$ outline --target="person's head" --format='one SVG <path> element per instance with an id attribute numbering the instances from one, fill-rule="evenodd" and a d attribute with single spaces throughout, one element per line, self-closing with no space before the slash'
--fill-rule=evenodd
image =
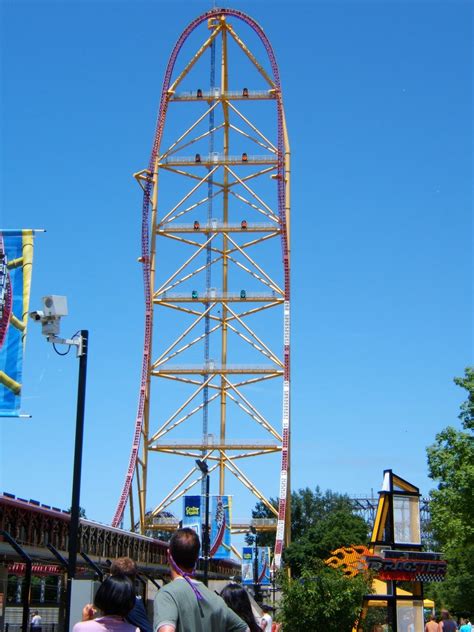
<path id="1" fill-rule="evenodd" d="M 441 609 L 441 618 L 442 620 L 446 620 L 449 619 L 450 615 L 448 610 L 443 609 L 442 611 Z"/>
<path id="2" fill-rule="evenodd" d="M 35 610 L 34 613 L 35 616 L 39 614 L 39 611 L 37 610 Z"/>
<path id="3" fill-rule="evenodd" d="M 271 613 L 273 609 L 272 607 L 266 604 L 262 604 L 261 607 L 264 613 Z"/>
<path id="4" fill-rule="evenodd" d="M 429 616 L 429 620 L 431 621 L 435 621 L 436 619 L 435 615 L 432 612 Z"/>
<path id="5" fill-rule="evenodd" d="M 258 632 L 260 629 L 253 614 L 249 597 L 245 589 L 240 585 L 236 583 L 230 583 L 222 590 L 220 594 L 229 608 L 233 610 L 248 626 L 251 632 Z"/>
<path id="6" fill-rule="evenodd" d="M 121 557 L 113 561 L 110 567 L 110 575 L 123 575 L 130 578 L 133 582 L 135 579 L 138 571 L 135 561 L 128 557 Z"/>
<path id="7" fill-rule="evenodd" d="M 182 528 L 174 532 L 169 544 L 169 553 L 176 565 L 181 569 L 185 571 L 193 570 L 199 557 L 200 549 L 200 541 L 198 535 L 193 529 L 187 528 Z"/>
<path id="8" fill-rule="evenodd" d="M 116 615 L 126 617 L 134 607 L 135 603 L 135 590 L 132 581 L 127 577 L 123 575 L 111 575 L 102 582 L 94 598 L 94 605 L 106 615 Z"/>

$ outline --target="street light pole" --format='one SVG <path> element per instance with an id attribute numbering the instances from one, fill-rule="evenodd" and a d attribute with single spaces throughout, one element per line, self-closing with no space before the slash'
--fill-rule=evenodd
<path id="1" fill-rule="evenodd" d="M 196 463 L 202 473 L 206 477 L 205 510 L 205 519 L 204 524 L 203 545 L 204 573 L 203 582 L 208 587 L 209 554 L 210 550 L 209 517 L 209 507 L 210 485 L 209 469 L 207 463 L 197 458 Z"/>
<path id="2" fill-rule="evenodd" d="M 259 602 L 261 599 L 260 591 L 260 587 L 258 579 L 258 550 L 257 531 L 255 527 L 251 527 L 251 531 L 254 535 L 254 551 L 253 568 L 254 590 L 254 595 L 255 601 Z"/>
<path id="3" fill-rule="evenodd" d="M 209 507 L 210 485 L 210 477 L 208 472 L 206 475 L 206 484 L 205 507 L 205 524 L 204 547 L 204 583 L 207 587 L 208 585 L 209 555 L 210 551 L 210 544 L 209 521 Z"/>

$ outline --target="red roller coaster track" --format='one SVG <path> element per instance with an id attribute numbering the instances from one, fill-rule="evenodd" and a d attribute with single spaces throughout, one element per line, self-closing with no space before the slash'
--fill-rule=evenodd
<path id="1" fill-rule="evenodd" d="M 271 44 L 260 26 L 246 14 L 237 10 L 228 8 L 216 8 L 201 15 L 191 22 L 177 40 L 168 62 L 164 78 L 154 140 L 149 162 L 149 169 L 152 173 L 162 138 L 169 99 L 169 89 L 172 75 L 178 55 L 189 35 L 201 24 L 207 20 L 221 16 L 227 16 L 239 19 L 251 27 L 260 39 L 267 53 L 272 69 L 277 107 L 278 131 L 278 161 L 277 166 L 278 208 L 281 231 L 282 261 L 284 272 L 285 325 L 284 354 L 284 383 L 282 449 L 280 483 L 280 497 L 278 511 L 278 524 L 275 545 L 275 568 L 280 566 L 285 533 L 285 521 L 287 514 L 287 498 L 289 471 L 289 397 L 290 371 L 289 316 L 290 286 L 290 268 L 287 226 L 285 189 L 287 185 L 287 175 L 285 171 L 284 116 L 279 71 Z M 132 446 L 128 468 L 118 504 L 111 524 L 116 527 L 121 523 L 126 505 L 128 500 L 137 462 L 143 423 L 145 403 L 147 395 L 147 385 L 152 337 L 152 289 L 150 285 L 150 210 L 152 183 L 149 179 L 145 184 L 142 213 L 142 254 L 145 306 L 145 323 L 144 346 L 140 391 Z"/>

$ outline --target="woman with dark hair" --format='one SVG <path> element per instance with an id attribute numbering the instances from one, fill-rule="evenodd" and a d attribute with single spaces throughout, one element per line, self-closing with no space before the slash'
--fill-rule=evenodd
<path id="1" fill-rule="evenodd" d="M 245 589 L 240 585 L 236 583 L 230 583 L 219 593 L 226 603 L 228 607 L 232 609 L 247 625 L 250 632 L 262 632 L 261 628 L 257 623 L 253 614 L 249 597 Z"/>
<path id="2" fill-rule="evenodd" d="M 83 611 L 84 618 L 88 619 L 76 624 L 73 628 L 73 632 L 139 632 L 139 628 L 127 622 L 125 619 L 133 608 L 135 604 L 136 595 L 132 581 L 127 577 L 123 575 L 112 575 L 103 581 L 96 594 L 94 600 L 94 608 L 90 605 L 86 606 Z M 95 615 L 95 610 L 100 610 L 100 615 L 96 618 L 91 618 Z"/>

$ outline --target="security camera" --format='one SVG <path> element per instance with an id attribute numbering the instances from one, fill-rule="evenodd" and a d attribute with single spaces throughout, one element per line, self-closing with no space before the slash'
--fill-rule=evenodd
<path id="1" fill-rule="evenodd" d="M 53 344 L 63 344 L 76 347 L 78 357 L 86 356 L 87 351 L 87 332 L 83 337 L 83 332 L 76 334 L 71 338 L 64 338 L 60 337 L 60 328 L 61 318 L 68 315 L 67 302 L 66 296 L 49 295 L 42 298 L 44 308 L 43 311 L 34 311 L 29 314 L 32 319 L 41 323 L 42 333 L 45 337 L 47 341 Z"/>
<path id="2" fill-rule="evenodd" d="M 44 307 L 44 314 L 46 317 L 57 318 L 67 316 L 68 312 L 67 304 L 67 300 L 66 296 L 49 295 L 42 298 L 43 303 Z"/>
<path id="3" fill-rule="evenodd" d="M 44 312 L 40 310 L 38 311 L 34 311 L 29 314 L 32 319 L 36 321 L 41 321 L 44 317 Z"/>

